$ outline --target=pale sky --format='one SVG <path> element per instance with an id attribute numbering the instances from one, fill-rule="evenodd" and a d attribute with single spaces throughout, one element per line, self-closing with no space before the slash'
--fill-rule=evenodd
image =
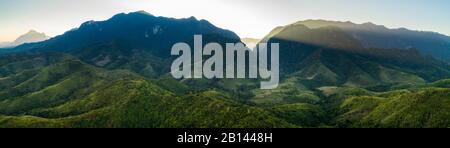
<path id="1" fill-rule="evenodd" d="M 286 25 L 297 21 L 309 19 L 321 19 L 343 21 L 351 21 L 357 23 L 371 22 L 393 28 L 404 27 L 415 30 L 436 31 L 450 36 L 450 0 L 444 0 L 0 0 L 0 42 L 11 41 L 31 29 L 43 32 L 50 36 L 59 35 L 89 20 L 105 20 L 118 13 L 144 10 L 154 15 L 178 18 L 194 16 L 199 19 L 205 19 L 219 27 L 234 31 L 241 37 L 261 38 L 277 26 Z"/>

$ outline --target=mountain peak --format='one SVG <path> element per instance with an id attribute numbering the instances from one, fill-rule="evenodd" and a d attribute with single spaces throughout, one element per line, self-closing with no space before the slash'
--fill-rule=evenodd
<path id="1" fill-rule="evenodd" d="M 147 17 L 156 17 L 150 13 L 147 12 L 143 10 L 140 11 L 133 12 L 127 13 L 119 13 L 113 16 L 110 20 L 113 19 L 111 20 L 118 19 L 129 18 L 131 16 Z"/>
<path id="2" fill-rule="evenodd" d="M 301 21 L 294 23 L 297 24 L 301 24 L 307 26 L 307 27 L 312 29 L 325 27 L 332 26 L 343 28 L 352 28 L 371 29 L 389 29 L 382 25 L 378 25 L 374 23 L 370 22 L 368 22 L 361 24 L 354 23 L 350 21 L 344 21 L 346 22 L 340 21 L 335 21 L 325 20 L 317 19 L 319 20 L 314 20 L 310 19 L 310 20 Z"/>
<path id="3" fill-rule="evenodd" d="M 31 36 L 33 36 L 43 38 L 49 38 L 45 33 L 36 31 L 37 30 L 32 29 L 30 30 L 25 34 L 20 37 Z"/>
<path id="4" fill-rule="evenodd" d="M 196 17 L 192 16 L 186 19 L 190 20 L 194 20 L 197 21 L 198 19 Z"/>
<path id="5" fill-rule="evenodd" d="M 41 33 L 35 30 L 31 29 L 31 30 L 26 33 L 27 34 L 22 35 L 13 42 L 14 46 L 20 45 L 26 43 L 30 43 L 43 41 L 48 39 L 49 38 L 45 33 Z"/>
<path id="6" fill-rule="evenodd" d="M 322 23 L 343 23 L 352 24 L 356 24 L 350 21 L 344 21 L 346 22 L 342 21 L 335 21 L 331 20 L 317 19 L 307 19 L 309 20 L 299 21 L 300 23 L 303 22 L 307 22 Z"/>
<path id="7" fill-rule="evenodd" d="M 29 30 L 27 34 L 31 34 L 40 33 L 36 31 L 37 30 L 32 29 L 30 30 Z"/>
<path id="8" fill-rule="evenodd" d="M 356 24 L 350 21 L 343 22 L 339 21 L 334 21 L 318 19 L 317 20 L 309 19 L 310 20 L 299 21 L 294 24 L 299 24 L 307 26 L 307 27 L 312 29 L 316 28 L 320 28 L 330 26 L 351 26 L 356 25 Z"/>
<path id="9" fill-rule="evenodd" d="M 378 25 L 371 22 L 367 22 L 360 25 L 366 27 L 370 28 L 374 28 L 385 29 L 389 29 L 383 25 Z"/>
<path id="10" fill-rule="evenodd" d="M 14 42 L 8 42 L 0 43 L 0 48 L 10 48 L 18 46 L 24 44 L 28 43 L 32 43 L 44 41 L 50 38 L 49 36 L 48 36 L 44 33 L 39 32 L 33 29 L 31 29 L 26 33 L 17 38 Z"/>
<path id="11" fill-rule="evenodd" d="M 130 13 L 131 14 L 142 14 L 151 16 L 155 16 L 150 13 L 146 11 L 142 10 L 141 10 L 139 11 L 138 11 Z"/>
<path id="12" fill-rule="evenodd" d="M 363 25 L 371 25 L 375 26 L 377 25 L 371 22 L 367 22 L 362 24 Z"/>

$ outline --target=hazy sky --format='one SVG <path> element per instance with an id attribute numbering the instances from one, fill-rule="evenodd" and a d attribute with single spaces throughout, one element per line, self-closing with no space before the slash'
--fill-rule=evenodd
<path id="1" fill-rule="evenodd" d="M 385 25 L 391 28 L 405 27 L 410 29 L 419 30 L 434 31 L 450 35 L 450 0 L 0 0 L 0 41 L 11 41 L 32 28 L 51 36 L 59 35 L 70 29 L 77 27 L 82 23 L 89 20 L 105 20 L 118 13 L 144 10 L 154 15 L 180 18 L 192 16 L 208 20 L 219 27 L 235 31 L 239 36 L 261 38 L 275 27 L 292 23 L 300 20 L 311 19 L 321 19 L 345 21 L 352 21 L 357 23 L 372 22 Z"/>

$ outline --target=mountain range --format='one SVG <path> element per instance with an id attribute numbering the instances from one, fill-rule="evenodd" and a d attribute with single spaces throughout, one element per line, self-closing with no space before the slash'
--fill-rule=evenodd
<path id="1" fill-rule="evenodd" d="M 329 26 L 310 28 L 302 24 L 297 23 L 276 28 L 267 36 L 262 41 L 272 43 L 280 43 L 280 59 L 281 69 L 287 77 L 292 76 L 305 80 L 310 81 L 317 87 L 329 85 L 340 85 L 360 87 L 368 87 L 382 85 L 404 83 L 417 83 L 429 81 L 434 81 L 447 78 L 450 73 L 449 68 L 449 64 L 425 55 L 418 49 L 377 48 L 367 48 L 357 39 L 339 27 Z"/>
<path id="2" fill-rule="evenodd" d="M 280 44 L 280 56 L 281 84 L 276 90 L 260 90 L 257 81 L 245 79 L 175 79 L 170 76 L 170 64 L 175 58 L 169 55 L 173 43 L 184 42 L 193 45 L 193 35 L 202 34 L 204 42 L 232 43 L 245 42 L 231 31 L 217 27 L 207 21 L 194 18 L 177 19 L 155 16 L 143 11 L 118 14 L 105 21 L 89 21 L 61 35 L 42 42 L 21 45 L 14 48 L 2 50 L 0 61 L 0 127 L 220 127 L 250 127 L 254 128 L 281 127 L 450 127 L 450 66 L 445 60 L 448 56 L 436 56 L 435 53 L 446 53 L 447 46 L 437 49 L 430 42 L 419 39 L 425 39 L 440 43 L 445 36 L 434 33 L 412 31 L 404 29 L 394 30 L 371 24 L 360 25 L 347 22 L 315 21 L 304 21 L 276 28 L 260 41 Z M 389 45 L 388 37 L 405 44 L 405 46 Z M 396 32 L 411 32 L 415 37 L 405 34 Z M 395 32 L 389 35 L 382 32 Z"/>
<path id="3" fill-rule="evenodd" d="M 354 39 L 360 42 L 360 43 L 363 48 L 371 48 L 394 49 L 418 49 L 421 53 L 425 55 L 429 55 L 441 60 L 450 61 L 450 37 L 445 35 L 434 32 L 420 31 L 415 31 L 404 28 L 394 29 L 390 29 L 384 26 L 371 23 L 357 24 L 350 22 L 324 21 L 326 20 L 308 20 L 295 23 L 292 25 L 303 25 L 309 28 L 314 29 L 326 27 L 337 27 L 350 36 Z"/>

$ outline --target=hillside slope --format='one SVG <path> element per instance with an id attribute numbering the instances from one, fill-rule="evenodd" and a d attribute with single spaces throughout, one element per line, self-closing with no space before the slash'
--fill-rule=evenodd
<path id="1" fill-rule="evenodd" d="M 213 91 L 197 93 L 184 96 L 178 96 L 171 92 L 163 89 L 142 77 L 126 71 L 109 71 L 97 68 L 73 59 L 54 63 L 40 69 L 27 79 L 10 85 L 15 86 L 3 88 L 0 94 L 0 115 L 0 127 L 294 127 L 296 126 L 277 117 L 266 109 L 244 105 L 235 101 L 226 95 Z M 9 79 L 18 78 L 23 76 L 9 77 Z M 24 75 L 24 72 L 17 75 Z"/>
<path id="2" fill-rule="evenodd" d="M 450 127 L 450 121 L 448 117 L 450 117 L 450 89 L 427 88 L 422 90 L 412 92 L 396 94 L 385 94 L 377 96 L 372 96 L 352 97 L 346 100 L 341 106 L 341 111 L 344 113 L 338 117 L 337 120 L 338 125 L 342 127 L 375 127 L 379 128 L 382 127 L 395 128 L 393 127 L 402 128 L 435 128 L 437 127 L 446 128 Z"/>

